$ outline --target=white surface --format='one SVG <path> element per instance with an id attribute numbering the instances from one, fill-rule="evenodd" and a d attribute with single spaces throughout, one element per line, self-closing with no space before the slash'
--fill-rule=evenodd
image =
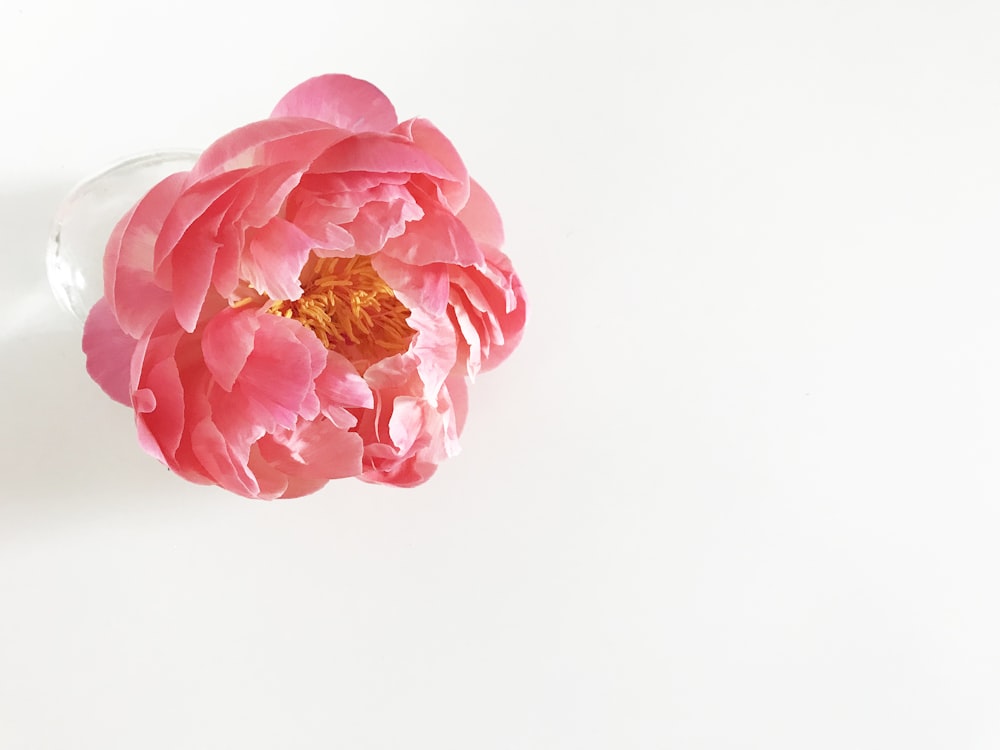
<path id="1" fill-rule="evenodd" d="M 996 580 L 1000 565 L 1000 308 L 996 261 L 1000 230 L 1000 9 L 989 2 L 617 3 L 248 3 L 205 0 L 151 4 L 12 0 L 0 14 L 0 222 L 2 242 L 0 521 L 0 748 L 811 748 L 995 748 L 1000 746 L 1000 616 Z M 505 213 L 511 254 L 534 302 L 526 341 L 511 361 L 476 384 L 463 452 L 428 485 L 408 493 L 343 481 L 308 499 L 268 504 L 182 483 L 138 450 L 128 416 L 85 377 L 74 322 L 47 296 L 42 256 L 48 220 L 74 181 L 132 152 L 200 144 L 266 113 L 285 89 L 318 72 L 348 72 L 379 84 L 404 116 L 427 115 L 448 134 Z"/>

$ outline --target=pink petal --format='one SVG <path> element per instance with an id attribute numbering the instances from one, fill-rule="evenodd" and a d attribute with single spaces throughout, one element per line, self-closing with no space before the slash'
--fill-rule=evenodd
<path id="1" fill-rule="evenodd" d="M 316 337 L 295 321 L 265 313 L 258 316 L 259 328 L 254 336 L 253 347 L 233 389 L 248 400 L 248 405 L 243 411 L 246 419 L 270 432 L 282 427 L 291 429 L 296 424 L 300 414 L 312 418 L 318 414 L 320 406 L 313 385 L 326 363 L 326 350 Z"/>
<path id="2" fill-rule="evenodd" d="M 522 337 L 527 315 L 527 306 L 523 287 L 518 277 L 512 271 L 505 273 L 499 270 L 506 258 L 499 251 L 490 250 L 490 260 L 485 269 L 469 268 L 451 268 L 452 290 L 450 301 L 461 330 L 471 348 L 479 345 L 483 370 L 492 369 L 505 360 L 516 347 Z M 471 363 L 480 358 L 470 355 L 470 375 L 476 375 Z M 474 328 L 474 336 L 470 332 L 470 326 Z"/>
<path id="3" fill-rule="evenodd" d="M 187 186 L 213 176 L 263 163 L 274 164 L 286 161 L 306 163 L 339 140 L 350 135 L 349 131 L 333 128 L 327 123 L 312 119 L 292 117 L 288 118 L 275 118 L 251 123 L 235 130 L 218 139 L 203 152 L 190 172 Z"/>
<path id="4" fill-rule="evenodd" d="M 206 418 L 195 425 L 191 435 L 192 449 L 209 475 L 215 483 L 228 490 L 246 497 L 255 498 L 259 497 L 260 489 L 253 474 L 249 472 L 247 465 L 234 456 L 225 437 L 211 419 Z"/>
<path id="5" fill-rule="evenodd" d="M 364 133 L 349 137 L 337 143 L 315 159 L 310 168 L 312 174 L 364 172 L 424 174 L 437 178 L 455 181 L 459 179 L 437 160 L 402 136 L 371 133 Z"/>
<path id="6" fill-rule="evenodd" d="M 205 365 L 218 385 L 227 392 L 231 392 L 236 381 L 253 349 L 255 335 L 260 326 L 258 317 L 253 311 L 245 309 L 227 309 L 215 315 L 205 327 L 201 342 Z"/>
<path id="7" fill-rule="evenodd" d="M 407 137 L 425 152 L 432 156 L 449 171 L 454 179 L 441 183 L 442 196 L 449 209 L 454 213 L 466 206 L 470 193 L 470 181 L 467 170 L 459 154 L 449 139 L 427 120 L 416 118 L 400 124 L 392 131 Z"/>
<path id="8" fill-rule="evenodd" d="M 446 382 L 446 388 L 451 404 L 451 412 L 455 429 L 454 436 L 456 441 L 455 448 L 457 448 L 457 439 L 464 429 L 468 414 L 469 394 L 469 384 L 467 379 L 460 375 L 452 375 Z"/>
<path id="9" fill-rule="evenodd" d="M 356 408 L 371 409 L 374 405 L 374 397 L 368 384 L 358 373 L 352 364 L 343 356 L 330 350 L 327 354 L 327 363 L 322 373 L 316 378 L 315 387 L 320 403 L 322 412 L 332 423 L 344 429 L 355 426 L 357 419 L 346 410 Z"/>
<path id="10" fill-rule="evenodd" d="M 292 89 L 279 102 L 270 117 L 307 117 L 323 121 L 354 132 L 371 131 L 388 131 L 397 124 L 396 113 L 391 103 L 383 93 L 370 83 L 344 75 L 329 74 L 310 79 Z"/>
<path id="11" fill-rule="evenodd" d="M 203 227 L 202 233 L 214 238 L 225 211 L 234 199 L 232 188 L 240 183 L 242 179 L 252 172 L 251 167 L 223 173 L 186 186 L 180 194 L 175 195 L 167 212 L 157 225 L 153 258 L 153 271 L 159 273 L 176 246 L 195 224 L 212 227 L 207 233 Z M 163 281 L 170 281 L 169 275 L 159 277 Z"/>
<path id="12" fill-rule="evenodd" d="M 126 406 L 131 406 L 130 387 L 130 361 L 136 347 L 136 340 L 123 332 L 115 319 L 108 301 L 102 297 L 91 310 L 86 320 L 83 333 L 82 346 L 86 356 L 86 369 L 91 378 L 114 400 Z"/>
<path id="13" fill-rule="evenodd" d="M 149 325 L 170 305 L 168 293 L 154 282 L 153 272 L 156 240 L 165 219 L 179 194 L 185 178 L 184 172 L 166 178 L 152 188 L 116 226 L 109 240 L 104 257 L 105 296 L 123 331 L 138 339 Z"/>
<path id="14" fill-rule="evenodd" d="M 481 245 L 487 245 L 497 249 L 501 248 L 504 242 L 504 235 L 502 223 L 500 216 L 493 201 L 477 182 L 471 179 L 469 200 L 457 214 L 458 218 L 462 221 L 475 241 Z"/>
<path id="15" fill-rule="evenodd" d="M 449 285 L 448 266 L 443 263 L 433 263 L 425 265 L 412 265 L 399 261 L 380 252 L 373 257 L 372 263 L 375 270 L 395 292 L 398 299 L 411 311 L 419 308 L 434 316 L 442 316 L 446 312 L 449 295 Z"/>
<path id="16" fill-rule="evenodd" d="M 352 432 L 339 428 L 327 420 L 319 420 L 314 422 L 304 423 L 294 430 L 287 432 L 280 432 L 261 439 L 258 444 L 261 456 L 274 467 L 290 476 L 326 480 L 356 476 L 361 473 L 361 462 L 364 446 L 360 436 Z"/>

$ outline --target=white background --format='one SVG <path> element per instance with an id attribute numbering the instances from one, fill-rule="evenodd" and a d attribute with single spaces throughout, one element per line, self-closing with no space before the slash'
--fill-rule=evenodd
<path id="1" fill-rule="evenodd" d="M 4 0 L 0 31 L 0 748 L 394 748 L 990 749 L 1000 746 L 1000 545 L 1000 294 L 1000 6 L 993 2 L 529 2 L 75 2 Z M 342 481 L 307 499 L 265 504 L 182 483 L 137 448 L 129 412 L 109 401 L 85 376 L 76 323 L 55 306 L 44 281 L 43 254 L 49 220 L 71 184 L 123 156 L 163 146 L 203 146 L 233 127 L 264 116 L 288 87 L 321 72 L 347 72 L 380 85 L 403 116 L 426 115 L 447 133 L 503 211 L 511 254 L 533 301 L 529 330 L 517 355 L 475 385 L 463 452 L 425 486 L 407 492 Z"/>

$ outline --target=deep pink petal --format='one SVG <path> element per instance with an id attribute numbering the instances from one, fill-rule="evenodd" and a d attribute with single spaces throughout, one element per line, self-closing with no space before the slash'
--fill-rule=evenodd
<path id="1" fill-rule="evenodd" d="M 316 77 L 301 83 L 286 94 L 279 102 L 272 113 L 271 117 L 307 117 L 323 121 L 354 132 L 371 131 L 388 131 L 397 124 L 396 113 L 389 99 L 377 88 L 368 82 L 344 75 L 330 74 Z"/>
<path id="2" fill-rule="evenodd" d="M 86 355 L 86 369 L 91 378 L 114 400 L 126 406 L 131 406 L 130 387 L 130 362 L 136 347 L 136 340 L 123 332 L 115 319 L 108 301 L 103 296 L 91 310 L 85 322 L 82 343 L 83 350 Z"/>

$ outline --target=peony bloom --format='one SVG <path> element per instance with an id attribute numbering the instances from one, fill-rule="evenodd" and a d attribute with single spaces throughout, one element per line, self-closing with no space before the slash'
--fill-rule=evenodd
<path id="1" fill-rule="evenodd" d="M 189 481 L 216 484 L 243 496 L 267 499 L 305 495 L 342 476 L 403 487 L 427 480 L 442 460 L 456 453 L 467 409 L 467 387 L 477 372 L 497 366 L 518 343 L 526 317 L 523 288 L 501 248 L 502 226 L 493 202 L 469 174 L 451 143 L 425 119 L 398 122 L 390 101 L 373 85 L 340 74 L 307 80 L 283 97 L 269 119 L 244 126 L 211 144 L 189 173 L 176 173 L 158 184 L 119 222 L 108 243 L 104 260 L 104 295 L 87 317 L 83 341 L 89 375 L 114 399 L 133 408 L 141 447 Z"/>

